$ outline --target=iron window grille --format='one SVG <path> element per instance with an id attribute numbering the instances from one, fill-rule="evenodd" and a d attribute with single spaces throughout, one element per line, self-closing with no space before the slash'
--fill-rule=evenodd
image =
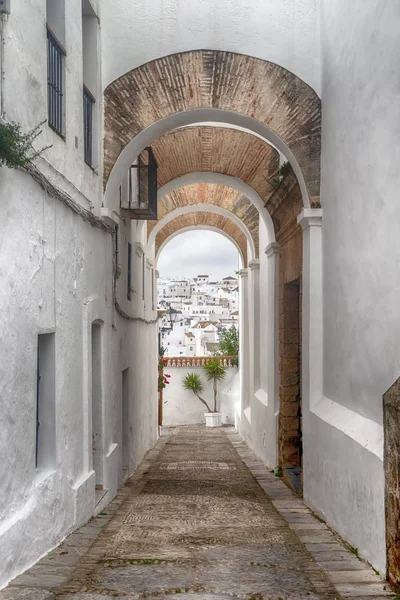
<path id="1" fill-rule="evenodd" d="M 86 86 L 83 86 L 83 113 L 84 135 L 84 161 L 88 166 L 93 167 L 93 111 L 95 102 L 95 98 L 91 93 Z"/>
<path id="2" fill-rule="evenodd" d="M 64 119 L 63 114 L 64 80 L 64 58 L 66 55 L 66 51 L 49 28 L 47 26 L 47 48 L 48 70 L 48 123 L 50 127 L 60 135 L 63 136 Z"/>
<path id="3" fill-rule="evenodd" d="M 129 211 L 132 219 L 145 220 L 157 220 L 157 172 L 158 166 L 151 148 L 147 146 L 140 154 L 135 164 L 130 166 L 128 180 L 128 196 L 127 200 L 121 199 L 121 208 Z"/>

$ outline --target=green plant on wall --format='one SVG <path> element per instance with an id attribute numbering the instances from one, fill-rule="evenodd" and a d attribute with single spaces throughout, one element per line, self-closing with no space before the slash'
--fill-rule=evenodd
<path id="1" fill-rule="evenodd" d="M 237 367 L 238 363 L 239 343 L 239 336 L 238 331 L 233 324 L 229 329 L 225 328 L 220 331 L 219 336 L 219 349 L 215 352 L 215 356 L 228 356 L 232 357 L 231 364 Z"/>
<path id="2" fill-rule="evenodd" d="M 200 395 L 204 388 L 200 375 L 197 373 L 193 372 L 185 375 L 182 380 L 183 385 L 186 390 L 192 391 L 195 396 L 206 406 L 208 412 L 212 412 L 208 404 Z"/>
<path id="3" fill-rule="evenodd" d="M 11 168 L 24 167 L 28 166 L 31 162 L 52 146 L 46 146 L 37 151 L 33 146 L 33 142 L 41 133 L 41 127 L 44 123 L 41 123 L 27 133 L 22 133 L 21 127 L 18 123 L 13 122 L 9 123 L 0 123 L 0 166 L 6 166 Z"/>
<path id="4" fill-rule="evenodd" d="M 273 189 L 275 189 L 280 186 L 280 185 L 283 181 L 285 177 L 289 172 L 291 167 L 290 168 L 290 163 L 287 161 L 281 165 L 272 178 L 268 180 L 268 182 Z"/>

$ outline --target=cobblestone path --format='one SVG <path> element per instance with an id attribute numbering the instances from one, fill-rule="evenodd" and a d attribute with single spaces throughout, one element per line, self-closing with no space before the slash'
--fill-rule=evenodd
<path id="1" fill-rule="evenodd" d="M 256 459 L 230 428 L 181 427 L 159 441 L 113 503 L 98 517 L 72 535 L 51 554 L 13 582 L 0 596 L 0 600 L 20 599 L 33 600 L 103 600 L 148 598 L 190 600 L 259 600 L 323 600 L 337 598 L 387 598 L 390 592 L 373 571 L 344 548 L 339 539 L 305 507 L 303 503 Z"/>

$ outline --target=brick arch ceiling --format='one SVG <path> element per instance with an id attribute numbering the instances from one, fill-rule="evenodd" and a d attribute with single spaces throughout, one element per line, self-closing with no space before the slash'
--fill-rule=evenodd
<path id="1" fill-rule="evenodd" d="M 183 206 L 202 204 L 213 205 L 221 207 L 234 214 L 241 220 L 248 230 L 254 241 L 257 257 L 259 248 L 259 214 L 257 209 L 248 199 L 235 189 L 217 184 L 209 184 L 202 183 L 185 186 L 172 191 L 159 200 L 158 205 L 158 218 L 161 219 L 175 209 Z M 149 221 L 147 225 L 148 237 L 158 221 Z M 217 223 L 220 215 L 212 213 L 205 214 L 213 214 Z"/>
<path id="2" fill-rule="evenodd" d="M 197 229 L 196 227 L 208 226 L 219 230 L 224 233 L 237 243 L 242 253 L 244 267 L 247 267 L 247 241 L 244 234 L 235 223 L 228 218 L 214 213 L 203 212 L 201 213 L 191 213 L 179 216 L 168 223 L 159 231 L 156 237 L 156 256 L 163 243 L 167 241 L 172 236 L 181 230 L 189 228 Z"/>
<path id="3" fill-rule="evenodd" d="M 279 65 L 244 55 L 220 51 L 199 50 L 176 54 L 157 59 L 132 70 L 111 83 L 105 90 L 104 178 L 106 182 L 119 155 L 128 143 L 147 127 L 171 115 L 196 109 L 209 108 L 224 110 L 255 119 L 266 126 L 283 141 L 295 157 L 302 171 L 310 199 L 319 196 L 320 163 L 320 137 L 321 115 L 320 100 L 314 91 L 300 79 Z"/>
<path id="4" fill-rule="evenodd" d="M 273 190 L 268 180 L 272 178 L 279 167 L 279 153 L 272 147 L 262 140 L 249 133 L 229 128 L 223 128 L 207 126 L 189 126 L 170 132 L 160 137 L 152 146 L 159 167 L 158 172 L 158 184 L 160 188 L 175 179 L 191 173 L 204 172 L 214 172 L 239 178 L 255 190 L 263 200 L 267 201 Z"/>

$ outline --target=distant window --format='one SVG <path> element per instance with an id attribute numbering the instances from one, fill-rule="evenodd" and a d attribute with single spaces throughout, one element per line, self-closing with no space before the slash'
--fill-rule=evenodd
<path id="1" fill-rule="evenodd" d="M 145 269 L 145 256 L 143 253 L 142 258 L 142 300 L 145 300 Z"/>
<path id="2" fill-rule="evenodd" d="M 152 310 L 155 310 L 155 295 L 154 276 L 154 269 L 151 269 L 151 285 L 152 303 Z"/>
<path id="3" fill-rule="evenodd" d="M 131 243 L 128 242 L 128 260 L 127 281 L 127 298 L 130 302 L 131 301 L 132 295 L 132 282 L 131 271 L 132 251 L 132 247 Z"/>
<path id="4" fill-rule="evenodd" d="M 115 226 L 114 235 L 115 255 L 115 274 L 118 278 L 119 272 L 119 229 L 118 225 Z"/>

